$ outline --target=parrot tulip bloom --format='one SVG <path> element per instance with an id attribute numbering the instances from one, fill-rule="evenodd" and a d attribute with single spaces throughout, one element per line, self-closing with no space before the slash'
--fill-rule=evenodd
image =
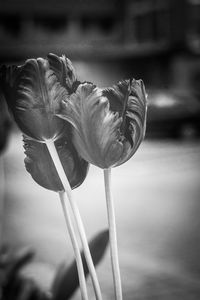
<path id="1" fill-rule="evenodd" d="M 24 161 L 27 170 L 31 175 L 34 180 L 41 186 L 50 190 L 57 192 L 63 190 L 63 186 L 57 172 L 54 164 L 49 153 L 47 148 L 44 143 L 40 143 L 36 141 L 30 139 L 24 136 L 23 140 L 26 157 Z M 64 169 L 66 175 L 69 181 L 71 188 L 73 189 L 79 186 L 83 182 L 86 177 L 88 170 L 88 163 L 79 156 L 75 148 L 72 143 L 68 143 L 68 142 L 65 136 L 55 141 L 55 146 L 57 150 L 59 157 Z"/>
<path id="2" fill-rule="evenodd" d="M 49 54 L 46 59 L 40 58 L 27 60 L 23 66 L 1 66 L 0 75 L 1 89 L 10 109 L 13 113 L 16 122 L 24 134 L 24 145 L 26 157 L 25 162 L 26 168 L 36 182 L 42 186 L 50 190 L 59 191 L 63 190 L 63 186 L 58 175 L 48 150 L 44 142 L 55 142 L 55 147 L 62 165 L 71 187 L 74 188 L 80 185 L 84 180 L 87 174 L 88 167 L 88 163 L 81 158 L 71 142 L 71 126 L 56 116 L 56 113 L 60 107 L 61 101 L 69 96 L 72 92 L 77 81 L 74 69 L 70 60 L 63 56 L 59 57 L 53 54 Z"/>
<path id="3" fill-rule="evenodd" d="M 83 83 L 79 85 L 75 93 L 71 94 L 66 100 L 62 101 L 62 108 L 58 115 L 72 124 L 73 128 L 73 141 L 76 148 L 80 155 L 88 162 L 105 169 L 119 165 L 131 158 L 136 151 L 143 139 L 145 134 L 146 121 L 147 99 L 143 82 L 140 80 L 131 79 L 133 80 L 125 80 L 120 82 L 112 88 L 100 89 L 91 83 Z"/>
<path id="4" fill-rule="evenodd" d="M 61 101 L 68 96 L 76 79 L 73 67 L 70 61 L 65 56 L 59 57 L 53 54 L 49 54 L 47 59 L 40 58 L 27 60 L 23 66 L 2 66 L 0 72 L 0 84 L 6 100 L 14 116 L 16 122 L 24 134 L 33 139 L 41 142 L 52 139 L 54 141 L 62 136 L 63 130 L 65 126 L 64 122 L 55 115 L 59 108 Z"/>

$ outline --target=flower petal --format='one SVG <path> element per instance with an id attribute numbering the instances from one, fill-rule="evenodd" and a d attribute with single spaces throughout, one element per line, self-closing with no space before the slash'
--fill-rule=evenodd
<path id="1" fill-rule="evenodd" d="M 85 160 L 102 168 L 107 168 L 114 165 L 120 159 L 123 149 L 123 147 L 119 130 L 122 122 L 122 120 L 117 113 L 110 112 L 108 99 L 102 96 L 101 90 L 97 88 L 91 83 L 84 83 L 79 85 L 75 93 L 70 96 L 67 101 L 64 101 L 62 110 L 59 116 L 68 121 L 73 125 L 73 141 L 77 150 Z"/>
<path id="2" fill-rule="evenodd" d="M 5 91 L 5 95 L 7 102 L 13 113 L 15 119 L 18 125 L 23 132 L 30 137 L 37 140 L 42 141 L 46 139 L 57 139 L 61 134 L 65 124 L 58 118 L 54 115 L 59 109 L 61 101 L 68 96 L 67 91 L 62 87 L 54 73 L 50 68 L 47 59 L 37 58 L 39 59 L 29 59 L 22 67 L 7 67 L 2 74 L 3 80 L 3 91 Z"/>
<path id="3" fill-rule="evenodd" d="M 25 152 L 26 156 L 25 161 L 25 165 L 27 170 L 31 175 L 34 180 L 40 185 L 45 188 L 55 191 L 59 191 L 63 190 L 63 187 L 54 165 L 47 148 L 45 143 L 40 143 L 36 141 L 30 140 L 27 136 L 23 136 Z M 87 174 L 88 168 L 88 163 L 81 158 L 72 144 L 66 142 L 68 141 L 64 138 L 56 140 L 55 144 L 62 164 L 67 177 L 72 188 L 78 187 L 84 180 Z"/>
<path id="4" fill-rule="evenodd" d="M 127 161 L 136 151 L 144 137 L 146 127 L 146 123 L 147 99 L 144 86 L 142 80 L 137 80 L 134 79 L 130 80 L 125 80 L 120 82 L 112 88 L 109 88 L 102 91 L 103 95 L 109 99 L 110 105 L 111 110 L 115 112 L 117 111 L 123 120 L 120 129 L 121 135 L 124 136 L 123 145 L 124 149 L 121 157 L 117 164 L 117 166 Z"/>
<path id="5" fill-rule="evenodd" d="M 76 78 L 75 70 L 73 66 L 71 61 L 64 55 L 63 55 L 60 57 L 54 54 L 50 53 L 47 57 L 51 68 L 57 77 L 62 86 L 64 86 L 67 90 L 69 94 L 73 92 L 73 86 L 77 79 Z"/>

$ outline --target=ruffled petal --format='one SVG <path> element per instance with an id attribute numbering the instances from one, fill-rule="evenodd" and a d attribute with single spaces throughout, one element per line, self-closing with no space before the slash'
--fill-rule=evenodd
<path id="1" fill-rule="evenodd" d="M 123 113 L 125 112 L 127 108 L 128 98 L 130 91 L 130 80 L 125 80 L 121 81 L 112 87 L 106 88 L 102 90 L 102 95 L 109 99 L 110 107 L 111 111 L 120 113 L 118 114 L 123 117 Z"/>
<path id="2" fill-rule="evenodd" d="M 5 95 L 6 100 L 13 113 L 15 119 L 18 125 L 23 132 L 30 137 L 36 140 L 43 141 L 47 139 L 58 139 L 62 133 L 65 124 L 55 115 L 59 109 L 61 101 L 66 98 L 68 94 L 65 88 L 61 86 L 61 85 L 53 71 L 50 69 L 48 60 L 40 58 L 37 59 L 29 59 L 22 67 L 7 67 L 4 71 L 4 75 Z"/>
<path id="3" fill-rule="evenodd" d="M 117 166 L 127 161 L 136 151 L 144 137 L 145 133 L 146 125 L 147 99 L 144 85 L 142 80 L 137 80 L 133 79 L 131 80 L 127 80 L 121 81 L 116 85 L 111 88 L 103 89 L 102 93 L 109 101 L 110 105 L 110 109 L 114 112 L 118 112 L 122 119 L 120 130 L 121 136 L 123 136 L 123 152 L 117 164 Z"/>
<path id="4" fill-rule="evenodd" d="M 75 69 L 74 68 L 71 61 L 64 55 L 63 55 L 60 57 L 54 54 L 50 53 L 47 57 L 51 68 L 57 77 L 62 86 L 64 86 L 67 90 L 70 95 L 74 90 L 73 88 L 77 80 L 76 77 Z"/>
<path id="5" fill-rule="evenodd" d="M 23 137 L 24 143 L 24 147 L 26 156 L 25 161 L 25 165 L 27 170 L 38 184 L 43 187 L 57 192 L 63 190 L 63 187 L 54 165 L 47 148 L 45 143 L 40 143 L 36 141 L 31 140 L 26 136 Z M 61 138 L 56 141 L 55 144 L 60 159 L 67 177 L 72 188 L 76 188 L 83 182 L 86 177 L 88 169 L 88 163 L 81 158 L 72 144 L 67 142 L 66 138 Z"/>
<path id="6" fill-rule="evenodd" d="M 126 143 L 130 143 L 129 150 L 124 149 L 123 155 L 121 159 L 118 164 L 119 165 L 125 162 L 132 157 L 145 137 L 146 126 L 147 108 L 147 96 L 145 90 L 144 84 L 142 80 L 138 80 L 132 79 L 130 87 L 130 91 L 128 99 L 126 112 L 125 116 L 125 120 L 124 135 L 126 138 Z"/>
<path id="7" fill-rule="evenodd" d="M 120 128 L 122 122 L 122 118 L 120 118 L 118 113 L 111 112 L 109 102 L 107 98 L 102 96 L 102 91 L 92 84 L 90 83 L 84 83 L 79 85 L 75 93 L 70 96 L 68 100 L 63 102 L 63 106 L 59 116 L 72 124 L 73 128 L 73 141 L 77 150 L 83 158 L 89 162 L 102 168 L 107 168 L 115 165 L 121 156 L 123 149 L 123 145 L 121 141 Z"/>

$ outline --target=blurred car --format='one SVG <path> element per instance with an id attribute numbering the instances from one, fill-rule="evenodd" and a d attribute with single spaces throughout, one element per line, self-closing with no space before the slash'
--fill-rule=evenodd
<path id="1" fill-rule="evenodd" d="M 148 103 L 147 126 L 146 137 L 173 138 L 193 138 L 200 137 L 200 100 L 193 95 L 188 92 L 183 91 L 167 90 L 152 90 L 147 92 L 148 94 Z"/>

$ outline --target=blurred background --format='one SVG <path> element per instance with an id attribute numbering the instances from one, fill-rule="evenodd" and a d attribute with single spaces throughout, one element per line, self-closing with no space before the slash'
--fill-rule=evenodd
<path id="1" fill-rule="evenodd" d="M 120 263 L 124 296 L 124 300 L 141 299 L 200 299 L 200 264 L 199 260 L 200 242 L 200 139 L 200 0 L 112 0 L 108 1 L 73 0 L 0 0 L 0 63 L 21 64 L 26 58 L 46 56 L 50 51 L 59 55 L 64 54 L 73 61 L 79 80 L 89 80 L 102 87 L 109 86 L 123 79 L 131 77 L 144 79 L 149 103 L 146 139 L 129 162 L 113 170 L 113 190 L 115 199 Z M 74 257 L 66 231 L 61 209 L 57 195 L 38 186 L 26 171 L 23 164 L 24 157 L 21 135 L 13 125 L 5 148 L 1 155 L 1 210 L 2 240 L 17 248 L 29 246 L 36 250 L 35 260 L 25 272 L 39 283 L 48 290 L 57 266 L 64 260 L 68 265 Z M 106 209 L 104 197 L 103 179 L 101 170 L 91 166 L 88 176 L 83 184 L 73 192 L 81 212 L 86 229 L 88 239 L 100 230 L 107 227 Z M 111 271 L 109 264 L 109 250 L 97 269 L 105 300 L 113 299 Z M 6 117 L 0 120 L 1 126 L 0 131 L 2 145 L 6 140 L 7 132 L 11 124 Z M 72 299 L 80 299 L 77 292 Z M 91 290 L 91 300 L 94 297 Z"/>

